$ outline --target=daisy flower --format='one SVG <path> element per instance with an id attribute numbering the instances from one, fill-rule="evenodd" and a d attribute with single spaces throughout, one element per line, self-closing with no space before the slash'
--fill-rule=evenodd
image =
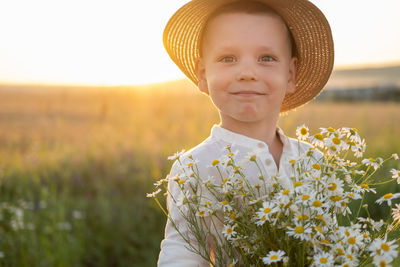
<path id="1" fill-rule="evenodd" d="M 328 151 L 328 154 L 333 156 L 334 155 L 338 154 L 340 152 L 341 148 L 340 146 L 335 144 L 336 143 L 333 143 L 331 139 L 326 139 L 324 140 L 325 144 L 325 145 Z"/>
<path id="2" fill-rule="evenodd" d="M 329 195 L 333 195 L 342 194 L 343 192 L 343 180 L 339 179 L 335 177 L 330 177 L 327 181 L 327 185 L 328 186 L 325 188 L 329 190 L 327 191 Z"/>
<path id="3" fill-rule="evenodd" d="M 365 223 L 362 226 L 362 228 L 365 228 L 369 226 L 371 227 L 373 231 L 380 231 L 381 227 L 384 225 L 384 221 L 382 219 L 379 221 L 374 221 L 374 220 L 370 218 L 366 218 L 361 217 L 357 218 L 361 223 Z"/>
<path id="4" fill-rule="evenodd" d="M 400 170 L 392 169 L 391 168 L 392 177 L 393 179 L 397 179 L 397 183 L 400 184 Z"/>
<path id="5" fill-rule="evenodd" d="M 351 185 L 351 190 L 356 193 L 361 194 L 359 193 L 370 192 L 374 192 L 372 193 L 376 194 L 376 192 L 374 188 L 370 188 L 368 184 L 362 184 L 360 185 L 355 184 Z"/>
<path id="6" fill-rule="evenodd" d="M 359 266 L 359 261 L 356 256 L 352 249 L 347 249 L 347 250 L 343 256 L 345 263 L 341 266 Z M 348 265 L 345 265 L 346 264 Z"/>
<path id="7" fill-rule="evenodd" d="M 263 207 L 259 209 L 260 210 L 256 213 L 258 221 L 257 220 L 257 225 L 261 225 L 265 223 L 265 221 L 269 220 L 271 215 L 273 214 L 279 211 L 279 210 L 275 205 L 274 203 L 268 202 L 263 202 Z"/>
<path id="8" fill-rule="evenodd" d="M 396 208 L 393 208 L 392 210 L 393 220 L 396 221 L 396 220 L 400 222 L 400 204 L 396 204 Z"/>
<path id="9" fill-rule="evenodd" d="M 398 245 L 392 244 L 396 242 L 396 240 L 388 241 L 386 241 L 387 237 L 386 235 L 384 239 L 382 239 L 378 238 L 374 240 L 370 246 L 368 248 L 372 255 L 375 256 L 375 255 L 386 256 L 392 258 L 396 258 L 398 254 L 398 253 L 397 249 Z"/>
<path id="10" fill-rule="evenodd" d="M 149 193 L 145 196 L 149 198 L 154 198 L 157 194 L 161 192 L 161 189 L 160 189 L 156 190 L 156 191 L 152 193 Z"/>
<path id="11" fill-rule="evenodd" d="M 271 251 L 266 255 L 267 256 L 262 258 L 264 264 L 269 264 L 267 265 L 281 261 L 283 257 L 285 254 L 285 252 L 281 250 L 277 250 L 279 251 Z"/>
<path id="12" fill-rule="evenodd" d="M 234 226 L 228 225 L 224 225 L 224 230 L 223 228 L 222 234 L 229 240 L 231 239 L 237 234 L 235 230 L 234 232 L 235 224 Z"/>
<path id="13" fill-rule="evenodd" d="M 378 159 L 370 158 L 368 159 L 363 159 L 361 162 L 367 166 L 372 166 L 375 170 L 379 168 L 379 167 L 382 163 L 383 162 L 382 158 L 376 158 Z"/>
<path id="14" fill-rule="evenodd" d="M 324 252 L 323 252 L 316 254 L 313 258 L 314 262 L 313 262 L 312 266 L 333 266 L 334 262 L 333 256 L 331 254 Z"/>
<path id="15" fill-rule="evenodd" d="M 350 138 L 352 140 L 360 136 L 358 134 L 358 129 L 355 128 L 343 127 L 339 129 L 339 133 L 340 132 L 348 138 Z"/>
<path id="16" fill-rule="evenodd" d="M 356 228 L 352 229 L 349 227 L 341 227 L 340 230 L 340 234 L 344 237 L 342 241 L 347 245 L 352 248 L 357 248 L 362 246 L 363 244 L 363 237 L 360 233 L 360 231 Z"/>
<path id="17" fill-rule="evenodd" d="M 385 255 L 376 255 L 373 259 L 373 264 L 374 262 L 375 266 L 380 266 L 391 267 L 392 265 L 388 264 L 393 260 L 392 258 Z"/>
<path id="18" fill-rule="evenodd" d="M 196 216 L 201 217 L 207 216 L 208 214 L 207 210 L 204 208 L 198 208 L 200 209 L 196 212 Z"/>
<path id="19" fill-rule="evenodd" d="M 309 135 L 309 128 L 303 124 L 304 125 L 302 125 L 298 127 L 297 127 L 296 131 L 296 135 L 298 139 L 303 141 L 307 140 L 307 139 Z"/>
<path id="20" fill-rule="evenodd" d="M 172 160 L 172 161 L 177 159 L 181 157 L 180 156 L 184 154 L 185 153 L 185 149 L 184 149 L 179 152 L 174 153 L 173 155 L 168 157 L 168 160 Z"/>
<path id="21" fill-rule="evenodd" d="M 222 208 L 224 212 L 228 212 L 232 211 L 232 208 L 228 201 L 224 200 L 220 202 L 219 203 L 220 207 Z"/>
<path id="22" fill-rule="evenodd" d="M 362 157 L 362 156 L 366 149 L 366 143 L 364 138 L 361 142 L 357 143 L 356 144 L 356 145 L 351 147 L 352 151 L 353 151 L 355 156 L 358 158 Z"/>
<path id="23" fill-rule="evenodd" d="M 390 193 L 388 193 L 386 194 L 376 201 L 376 203 L 381 204 L 382 204 L 385 200 L 390 207 L 391 205 L 391 201 L 394 199 L 396 199 L 400 197 L 400 193 L 394 193 L 396 194 Z"/>
<path id="24" fill-rule="evenodd" d="M 291 226 L 286 227 L 288 228 L 287 234 L 290 236 L 293 236 L 301 240 L 308 240 L 310 239 L 310 235 L 312 230 L 310 226 L 309 228 L 309 224 L 304 225 L 304 226 L 297 222 L 296 224 L 295 222 L 295 227 L 289 227 Z"/>
<path id="25" fill-rule="evenodd" d="M 334 128 L 330 127 L 326 128 L 320 128 L 321 132 L 321 134 L 324 134 L 322 135 L 326 134 L 328 136 L 336 135 L 338 134 L 336 130 Z"/>
<path id="26" fill-rule="evenodd" d="M 308 138 L 312 145 L 316 146 L 317 147 L 324 148 L 325 143 L 324 142 L 324 138 L 322 134 L 321 133 L 317 133 L 313 135 Z"/>
<path id="27" fill-rule="evenodd" d="M 396 153 L 391 155 L 393 156 L 392 157 L 396 160 L 400 159 L 399 158 L 398 154 Z"/>

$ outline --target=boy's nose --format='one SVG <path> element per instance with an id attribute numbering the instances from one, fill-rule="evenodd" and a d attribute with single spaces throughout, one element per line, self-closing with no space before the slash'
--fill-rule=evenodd
<path id="1" fill-rule="evenodd" d="M 247 63 L 243 62 L 244 63 L 240 64 L 240 68 L 238 72 L 237 79 L 239 81 L 249 81 L 254 80 L 254 81 L 258 80 L 257 75 L 255 68 L 251 63 Z"/>

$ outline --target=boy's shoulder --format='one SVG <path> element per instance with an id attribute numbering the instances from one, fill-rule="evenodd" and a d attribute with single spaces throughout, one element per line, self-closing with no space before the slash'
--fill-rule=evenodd
<path id="1" fill-rule="evenodd" d="M 197 145 L 189 149 L 182 154 L 180 159 L 185 162 L 189 160 L 193 160 L 202 161 L 217 155 L 219 151 L 222 152 L 221 148 L 223 144 L 218 144 L 214 138 L 213 140 L 210 136 Z"/>

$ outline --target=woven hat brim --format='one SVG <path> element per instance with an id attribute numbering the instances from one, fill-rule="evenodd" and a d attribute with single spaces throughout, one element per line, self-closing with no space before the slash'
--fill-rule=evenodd
<path id="1" fill-rule="evenodd" d="M 307 0 L 259 0 L 257 1 L 265 3 L 277 12 L 281 16 L 288 26 L 293 36 L 296 46 L 298 60 L 296 76 L 296 91 L 291 94 L 287 94 L 284 99 L 281 108 L 281 113 L 296 108 L 308 102 L 317 96 L 326 84 L 331 74 L 334 63 L 334 45 L 330 26 L 324 14 L 313 4 Z M 225 4 L 237 1 L 238 0 L 193 0 L 183 6 L 171 17 L 166 26 L 164 31 L 163 40 L 164 46 L 171 58 L 188 78 L 190 78 L 197 86 L 198 80 L 195 70 L 195 65 L 196 59 L 200 56 L 199 47 L 199 37 L 205 23 L 209 15 L 218 7 Z"/>

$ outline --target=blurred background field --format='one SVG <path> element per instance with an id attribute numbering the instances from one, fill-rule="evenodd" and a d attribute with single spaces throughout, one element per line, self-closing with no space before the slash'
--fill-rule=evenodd
<path id="1" fill-rule="evenodd" d="M 168 83 L 137 87 L 89 87 L 5 85 L 0 86 L 0 266 L 155 266 L 164 229 L 166 218 L 151 199 L 146 199 L 146 193 L 153 192 L 153 183 L 167 175 L 172 164 L 166 157 L 182 149 L 189 149 L 208 137 L 212 125 L 218 122 L 218 115 L 209 98 L 199 93 L 188 81 L 177 81 Z M 337 127 L 346 126 L 358 128 L 361 136 L 366 138 L 367 146 L 365 157 L 374 156 L 388 157 L 394 153 L 400 153 L 400 102 L 388 100 L 384 102 L 350 101 L 333 102 L 320 95 L 320 99 L 282 116 L 279 124 L 287 135 L 294 137 L 296 127 L 304 123 L 314 132 L 320 127 Z M 387 216 L 389 209 L 374 205 L 374 197 L 367 199 L 375 219 Z M 400 168 L 399 162 L 390 161 L 376 176 L 390 178 L 390 168 Z M 382 191 L 399 192 L 400 187 L 393 182 L 378 189 Z"/>

